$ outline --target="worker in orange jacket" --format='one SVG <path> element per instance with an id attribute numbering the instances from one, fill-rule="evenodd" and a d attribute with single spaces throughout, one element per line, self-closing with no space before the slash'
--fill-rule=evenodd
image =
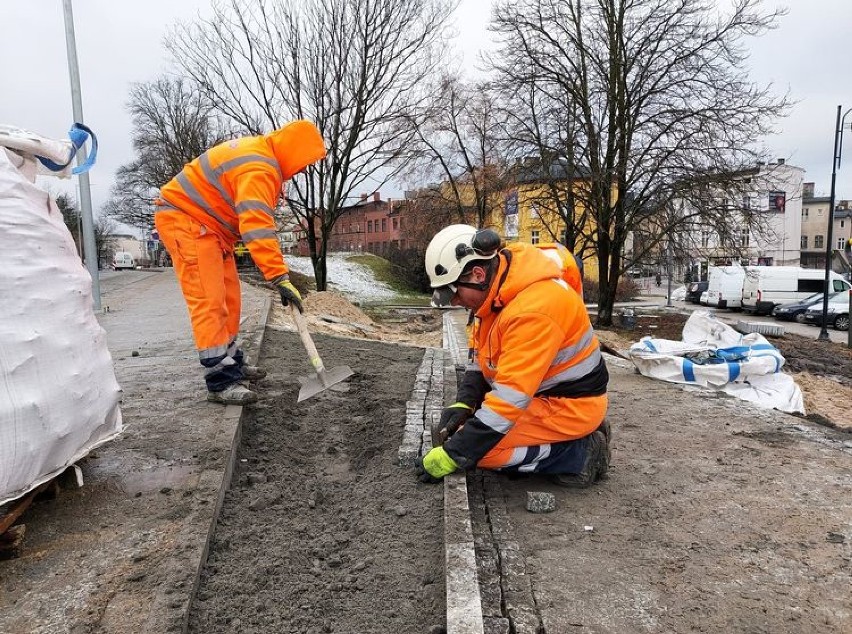
<path id="1" fill-rule="evenodd" d="M 234 244 L 242 240 L 264 277 L 276 287 L 284 305 L 292 304 L 302 312 L 301 296 L 289 278 L 289 270 L 280 249 L 273 214 L 286 181 L 327 155 L 321 134 L 313 123 L 299 119 L 265 135 L 234 139 L 215 146 L 185 166 L 181 172 L 161 188 L 154 221 L 161 239 L 170 255 L 188 307 L 195 341 L 204 370 L 209 401 L 227 404 L 246 404 L 256 401 L 257 394 L 238 382 L 263 378 L 265 371 L 246 363 L 236 341 L 240 319 L 240 287 L 234 257 Z"/>
<path id="2" fill-rule="evenodd" d="M 570 487 L 587 487 L 606 474 L 609 463 L 609 427 L 606 421 L 608 372 L 585 306 L 578 292 L 564 280 L 561 266 L 534 245 L 515 243 L 501 249 L 498 234 L 466 225 L 452 225 L 437 233 L 427 248 L 425 260 L 436 306 L 462 306 L 474 312 L 471 354 L 455 403 L 443 411 L 437 435 L 449 439 L 426 454 L 418 466 L 422 481 L 436 481 L 457 469 L 483 468 L 512 472 L 548 473 L 556 483 Z"/>

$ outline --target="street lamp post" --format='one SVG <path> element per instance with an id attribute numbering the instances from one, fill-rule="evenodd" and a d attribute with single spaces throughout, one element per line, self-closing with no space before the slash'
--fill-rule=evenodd
<path id="1" fill-rule="evenodd" d="M 98 255 L 96 245 L 89 176 L 88 172 L 83 172 L 78 178 L 80 197 L 82 228 L 81 244 L 86 266 L 92 279 L 93 305 L 95 311 L 101 311 L 100 283 L 98 265 Z M 67 52 L 72 100 L 72 110 L 75 122 L 83 124 L 82 99 L 81 94 L 79 69 L 77 59 L 72 7 L 71 0 L 63 0 L 63 12 L 65 27 Z M 77 154 L 78 165 L 83 165 L 87 159 L 85 147 L 81 147 Z"/>
<path id="2" fill-rule="evenodd" d="M 848 109 L 841 117 L 842 106 L 838 105 L 837 109 L 831 182 L 830 199 L 828 214 L 824 287 L 824 292 L 821 329 L 818 337 L 818 341 L 830 341 L 827 327 L 829 287 L 830 279 L 833 232 L 833 217 L 835 202 L 836 171 L 839 165 L 842 151 L 842 143 L 843 129 L 846 117 L 852 109 Z"/>

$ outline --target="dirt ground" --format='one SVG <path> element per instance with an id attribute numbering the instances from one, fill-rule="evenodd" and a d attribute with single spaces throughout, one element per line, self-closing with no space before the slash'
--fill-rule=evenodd
<path id="1" fill-rule="evenodd" d="M 674 633 L 701 632 L 841 634 L 852 631 L 852 510 L 848 499 L 852 478 L 849 435 L 810 423 L 790 424 L 795 419 L 780 413 L 741 406 L 735 399 L 704 392 L 691 392 L 638 375 L 629 366 L 611 366 L 609 419 L 613 427 L 612 458 L 609 478 L 589 490 L 567 491 L 536 478 L 511 480 L 494 475 L 486 489 L 488 505 L 505 505 L 531 585 L 539 628 L 525 631 L 539 633 Z M 556 497 L 556 512 L 531 515 L 525 507 L 527 491 L 551 491 Z"/>
<path id="2" fill-rule="evenodd" d="M 840 344 L 820 341 L 789 333 L 781 337 L 767 337 L 768 341 L 777 347 L 785 357 L 786 362 L 784 371 L 791 375 L 802 390 L 808 419 L 832 427 L 852 431 L 852 416 L 849 412 L 849 405 L 852 401 L 852 349 Z M 629 330 L 616 325 L 610 329 L 597 329 L 600 340 L 616 351 L 624 351 L 641 338 L 649 335 L 657 338 L 681 340 L 682 328 L 689 316 L 677 313 L 665 313 L 650 315 L 638 315 L 635 330 Z"/>
<path id="3" fill-rule="evenodd" d="M 417 484 L 412 472 L 398 466 L 397 459 L 406 408 L 424 352 L 422 348 L 319 335 L 314 339 L 327 368 L 348 364 L 355 372 L 345 391 L 328 391 L 297 404 L 298 377 L 311 371 L 296 334 L 269 327 L 259 363 L 271 372 L 259 385 L 260 402 L 247 409 L 237 463 L 190 616 L 190 632 L 292 633 L 426 633 L 444 631 L 444 605 L 442 489 Z M 340 305 L 336 316 L 374 327 L 356 307 Z M 310 314 L 322 298 L 312 294 L 307 301 Z M 325 297 L 325 308 L 337 299 Z"/>

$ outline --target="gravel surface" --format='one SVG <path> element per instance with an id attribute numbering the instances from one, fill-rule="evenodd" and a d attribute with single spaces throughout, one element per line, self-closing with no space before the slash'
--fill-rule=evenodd
<path id="1" fill-rule="evenodd" d="M 262 400 L 247 411 L 237 463 L 190 617 L 190 632 L 398 633 L 437 632 L 444 627 L 444 605 L 442 489 L 416 483 L 413 473 L 398 466 L 397 455 L 406 410 L 423 349 L 320 336 L 315 340 L 327 368 L 347 364 L 355 371 L 347 392 L 328 391 L 297 404 L 298 377 L 310 369 L 296 334 L 268 328 L 260 362 L 271 374 L 257 386 Z"/>

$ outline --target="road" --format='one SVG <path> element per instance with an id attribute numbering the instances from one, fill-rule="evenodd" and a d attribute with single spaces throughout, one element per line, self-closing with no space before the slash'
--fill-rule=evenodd
<path id="1" fill-rule="evenodd" d="M 682 301 L 672 301 L 672 307 L 685 312 L 691 312 L 695 310 L 712 310 L 720 320 L 733 326 L 739 321 L 757 322 L 783 326 L 786 333 L 792 333 L 817 340 L 821 327 L 807 324 L 801 324 L 794 322 L 779 321 L 769 316 L 758 316 L 738 311 L 706 307 Z M 636 280 L 641 290 L 640 301 L 642 306 L 655 305 L 666 306 L 666 282 L 664 279 L 660 287 L 655 286 L 652 278 L 640 278 Z M 832 342 L 844 344 L 848 343 L 848 333 L 829 327 L 827 331 Z M 636 303 L 623 303 L 624 306 L 637 305 Z M 673 291 L 677 288 L 674 284 Z"/>

